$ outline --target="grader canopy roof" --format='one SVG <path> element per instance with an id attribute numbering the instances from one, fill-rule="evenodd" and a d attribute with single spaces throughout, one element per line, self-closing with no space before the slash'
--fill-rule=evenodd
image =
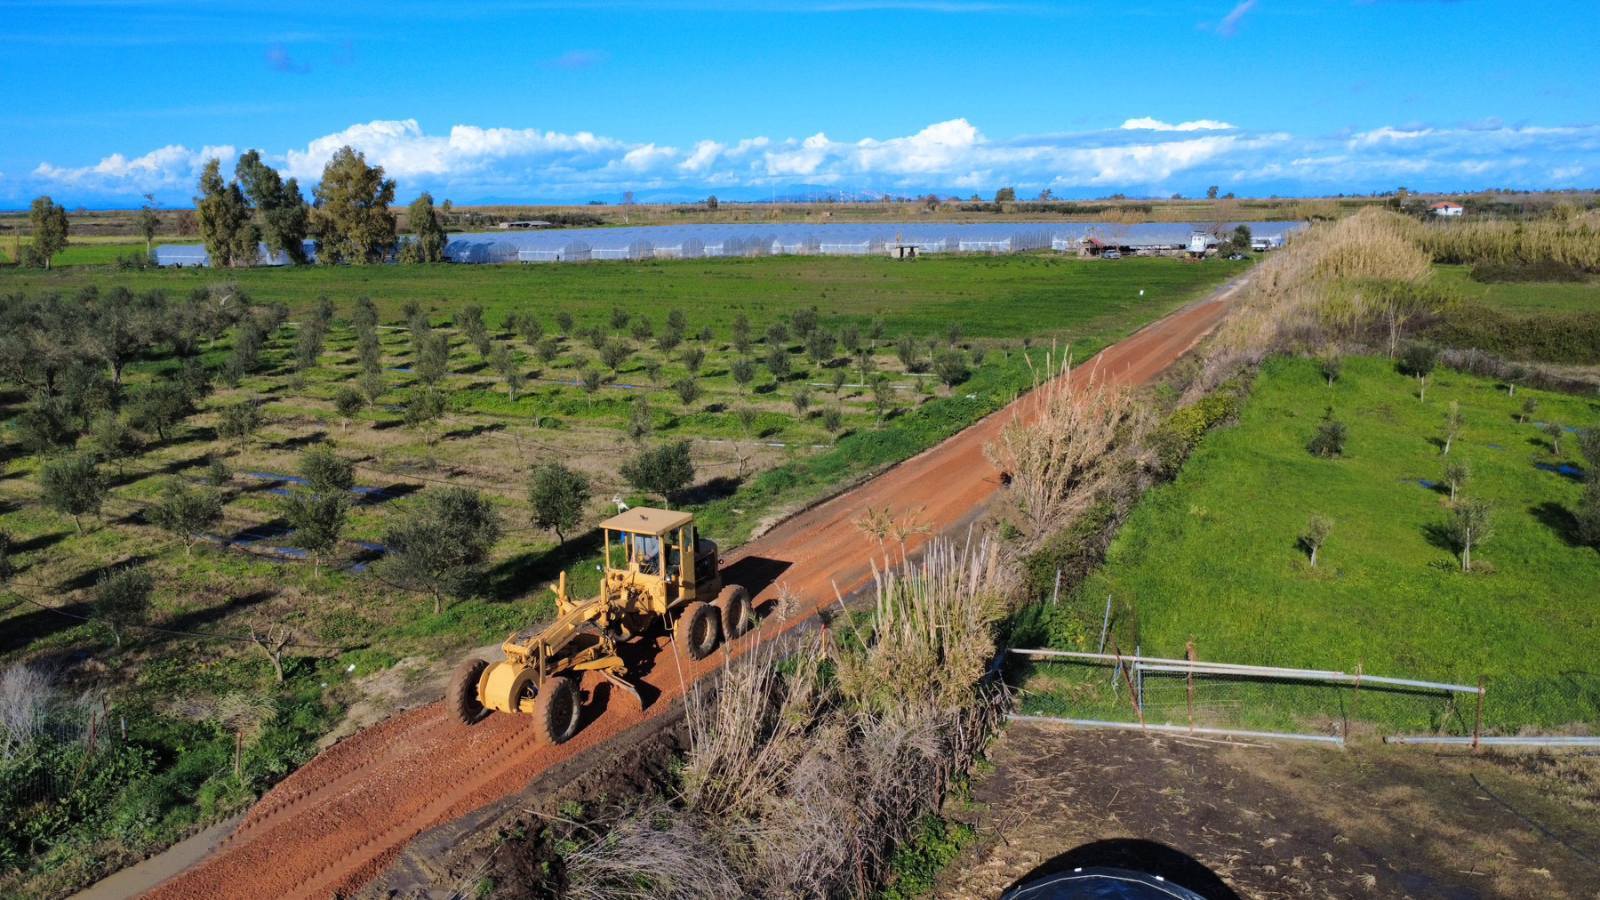
<path id="1" fill-rule="evenodd" d="M 608 530 L 659 536 L 676 529 L 692 521 L 692 514 L 645 507 L 635 507 L 600 523 L 600 528 Z"/>

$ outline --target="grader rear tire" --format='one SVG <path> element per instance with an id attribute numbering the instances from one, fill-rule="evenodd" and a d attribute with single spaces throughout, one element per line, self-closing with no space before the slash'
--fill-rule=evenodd
<path id="1" fill-rule="evenodd" d="M 710 605 L 703 602 L 696 601 L 688 604 L 680 610 L 674 630 L 674 640 L 692 660 L 702 659 L 714 650 L 720 637 L 720 627 L 718 611 Z"/>
<path id="2" fill-rule="evenodd" d="M 543 738 L 553 745 L 564 743 L 577 732 L 581 716 L 581 705 L 577 679 L 566 676 L 558 676 L 547 679 L 540 687 L 535 702 L 535 719 Z"/>
<path id="3" fill-rule="evenodd" d="M 488 666 L 487 660 L 470 656 L 456 668 L 452 677 L 446 697 L 447 706 L 456 719 L 466 725 L 472 725 L 485 710 L 478 696 L 478 687 L 481 677 Z"/>
<path id="4" fill-rule="evenodd" d="M 748 631 L 754 625 L 754 616 L 751 599 L 747 590 L 742 585 L 727 585 L 720 592 L 714 604 L 718 612 L 722 627 L 722 631 L 725 639 L 731 641 Z"/>

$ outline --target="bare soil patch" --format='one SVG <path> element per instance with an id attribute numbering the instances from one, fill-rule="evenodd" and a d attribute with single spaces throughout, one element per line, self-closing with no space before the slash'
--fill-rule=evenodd
<path id="1" fill-rule="evenodd" d="M 973 781 L 971 810 L 956 817 L 974 820 L 980 837 L 942 877 L 937 895 L 952 898 L 991 898 L 1027 875 L 1056 866 L 1113 864 L 1162 872 L 1212 897 L 1590 898 L 1600 896 L 1600 827 L 1594 812 L 1600 796 L 1600 758 L 1572 756 L 1477 756 L 1377 746 L 1346 749 L 1218 742 L 1015 722 L 990 749 L 991 768 Z"/>

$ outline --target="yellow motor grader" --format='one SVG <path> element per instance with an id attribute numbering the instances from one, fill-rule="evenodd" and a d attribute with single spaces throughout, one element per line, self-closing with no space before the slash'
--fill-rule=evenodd
<path id="1" fill-rule="evenodd" d="M 724 637 L 731 641 L 754 625 L 750 595 L 743 586 L 722 584 L 717 544 L 698 536 L 692 514 L 637 506 L 602 522 L 605 558 L 599 596 L 578 603 L 567 596 L 565 572 L 554 587 L 558 617 L 546 627 L 513 633 L 502 645 L 503 660 L 492 663 L 477 657 L 467 658 L 455 671 L 445 699 L 454 715 L 466 725 L 477 721 L 485 711 L 531 715 L 547 741 L 560 744 L 577 732 L 581 709 L 579 682 L 584 672 L 593 671 L 638 699 L 638 692 L 626 680 L 627 668 L 616 646 L 650 630 L 659 621 L 669 626 L 674 641 L 692 660 L 706 657 Z"/>

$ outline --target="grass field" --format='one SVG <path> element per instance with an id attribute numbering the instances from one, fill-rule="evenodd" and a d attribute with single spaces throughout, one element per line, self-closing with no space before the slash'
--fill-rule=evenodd
<path id="1" fill-rule="evenodd" d="M 762 523 L 930 446 L 1005 403 L 1032 381 L 1021 338 L 1032 338 L 1036 365 L 1053 337 L 1086 354 L 1207 291 L 1239 268 L 1155 260 L 1102 264 L 1044 258 L 1005 257 L 916 261 L 777 259 L 529 268 L 466 266 L 240 272 L 237 282 L 258 299 L 285 301 L 300 318 L 324 290 L 347 317 L 354 297 L 370 292 L 392 322 L 406 299 L 427 300 L 453 345 L 445 388 L 451 405 L 436 441 L 402 424 L 399 407 L 415 386 L 408 337 L 399 327 L 380 331 L 389 393 L 345 428 L 329 399 L 358 373 L 351 330 L 336 320 L 317 365 L 293 373 L 294 324 L 270 337 L 259 372 L 218 391 L 165 442 L 149 436 L 142 454 L 111 475 L 111 499 L 83 533 L 38 503 L 37 461 L 6 440 L 0 477 L 0 528 L 11 535 L 16 577 L 0 597 L 0 666 L 24 659 L 58 662 L 70 690 L 98 694 L 127 724 L 129 760 L 111 777 L 114 791 L 91 794 L 100 813 L 52 833 L 26 870 L 0 880 L 0 892 L 52 893 L 168 842 L 195 824 L 236 809 L 315 751 L 315 744 L 367 690 L 359 685 L 406 660 L 411 668 L 502 637 L 549 614 L 549 581 L 566 569 L 579 596 L 595 585 L 593 537 L 582 533 L 563 544 L 530 524 L 524 484 L 532 464 L 554 458 L 583 469 L 596 481 L 585 528 L 607 512 L 613 494 L 636 497 L 616 472 L 637 447 L 623 432 L 638 396 L 651 407 L 649 443 L 689 439 L 697 468 L 696 485 L 680 502 L 697 511 L 706 533 L 731 549 Z M 502 511 L 506 532 L 493 553 L 485 596 L 432 612 L 430 599 L 392 589 L 370 569 L 374 543 L 406 498 L 441 483 L 477 488 Z M 549 364 L 536 361 L 518 336 L 498 333 L 531 380 L 516 400 L 447 322 L 453 307 L 473 302 L 486 306 L 491 327 L 510 311 L 538 314 L 552 335 L 556 310 L 568 309 L 581 325 L 609 319 L 614 305 L 650 316 L 658 332 L 669 308 L 685 312 L 691 344 L 706 351 L 698 398 L 686 404 L 667 386 L 685 375 L 683 351 L 632 338 L 633 354 L 591 395 L 569 382 L 597 355 L 586 339 L 568 335 Z M 819 366 L 792 340 L 793 375 L 777 380 L 764 365 L 744 391 L 731 378 L 730 322 L 745 310 L 764 358 L 766 325 L 814 303 L 827 330 L 882 317 L 886 330 L 871 359 L 894 386 L 894 411 L 881 422 L 843 353 Z M 316 574 L 307 560 L 274 556 L 268 545 L 285 544 L 280 496 L 305 447 L 326 442 L 357 463 L 356 484 L 385 490 L 388 499 L 356 503 L 338 553 Z M 202 545 L 191 556 L 143 515 L 168 477 L 198 481 L 213 455 L 233 469 L 218 537 L 271 536 L 233 549 Z M 119 648 L 103 624 L 84 620 L 98 575 L 119 564 L 138 564 L 156 579 L 148 624 L 167 631 L 132 630 Z M 88 266 L 51 273 L 0 272 L 0 293 L 119 286 L 180 294 L 235 273 L 119 272 Z M 894 345 L 902 334 L 947 346 L 953 320 L 973 373 L 952 391 L 901 365 Z M 234 692 L 272 698 L 274 713 L 245 746 L 239 777 L 232 770 L 233 733 L 210 709 Z M 265 622 L 289 623 L 303 646 L 289 655 L 285 684 L 276 685 L 267 658 L 242 635 Z M 219 440 L 213 430 L 220 407 L 244 398 L 258 399 L 267 423 L 242 447 Z M 168 376 L 172 361 L 149 357 L 130 366 L 126 379 L 134 387 Z M 27 399 L 21 390 L 0 389 L 0 420 L 16 416 Z M 825 407 L 842 411 L 840 431 L 831 432 L 818 414 Z M 814 397 L 811 410 L 797 414 L 793 396 L 804 386 Z M 753 432 L 742 431 L 733 410 L 757 410 Z M 204 354 L 214 367 L 228 351 L 225 339 Z M 835 392 L 830 375 L 840 369 L 852 376 Z"/>
<path id="2" fill-rule="evenodd" d="M 1055 642 L 1070 646 L 1098 628 L 1107 594 L 1137 609 L 1137 640 L 1147 655 L 1181 657 L 1192 638 L 1202 659 L 1332 669 L 1470 684 L 1487 675 L 1486 723 L 1498 729 L 1600 722 L 1600 675 L 1594 664 L 1600 633 L 1600 554 L 1572 542 L 1570 512 L 1582 488 L 1569 466 L 1582 465 L 1570 439 L 1557 457 L 1537 425 L 1518 423 L 1519 405 L 1530 395 L 1539 401 L 1537 417 L 1572 426 L 1600 426 L 1600 406 L 1591 399 L 1527 391 L 1512 397 L 1495 383 L 1442 370 L 1419 403 L 1414 380 L 1397 374 L 1387 359 L 1352 358 L 1330 389 L 1311 360 L 1274 358 L 1263 367 L 1239 424 L 1207 436 L 1175 482 L 1149 492 L 1114 541 L 1105 567 L 1077 591 L 1075 625 L 1055 628 Z M 1472 475 L 1462 494 L 1493 503 L 1495 534 L 1474 556 L 1487 564 L 1466 575 L 1438 530 L 1447 517 L 1440 438 L 1447 403 L 1459 400 L 1467 425 L 1447 458 L 1467 461 Z M 1460 728 L 1462 713 L 1444 721 L 1438 704 L 1384 706 L 1367 698 L 1360 709 L 1390 726 Z M 1326 407 L 1350 427 L 1344 458 L 1317 459 L 1305 447 Z M 1297 541 L 1312 514 L 1328 516 L 1335 524 L 1314 570 Z M 1068 689 L 1073 679 L 1042 671 L 1034 688 L 1049 693 Z M 1347 696 L 1318 709 L 1337 716 Z M 1265 704 L 1271 695 L 1235 693 Z"/>
<path id="3" fill-rule="evenodd" d="M 603 321 L 615 306 L 660 322 L 669 308 L 681 308 L 695 323 L 723 330 L 742 312 L 759 326 L 801 306 L 813 306 L 836 327 L 883 319 L 893 332 L 935 336 L 956 324 L 967 337 L 1049 339 L 1107 315 L 1122 313 L 1135 322 L 1166 298 L 1183 295 L 1239 272 L 1250 264 L 1216 260 L 1197 265 L 1150 258 L 1106 262 L 1048 255 L 1013 255 L 989 257 L 931 257 L 907 263 L 884 258 L 784 257 L 527 266 L 451 265 L 249 269 L 226 273 L 201 270 L 122 272 L 92 267 L 69 267 L 56 271 L 0 269 L 0 292 L 74 292 L 83 287 L 121 285 L 138 292 L 161 289 L 176 297 L 217 281 L 231 281 L 257 301 L 285 303 L 296 313 L 325 295 L 344 305 L 363 295 L 372 297 L 387 321 L 400 321 L 400 306 L 412 300 L 445 316 L 453 306 L 471 302 L 484 306 L 489 324 L 497 324 L 508 310 L 531 310 L 547 316 L 566 308 L 581 325 Z"/>
<path id="4" fill-rule="evenodd" d="M 1449 289 L 1464 300 L 1493 307 L 1506 312 L 1522 314 L 1547 313 L 1600 312 L 1600 277 L 1583 282 L 1527 282 L 1481 283 L 1470 279 L 1471 266 L 1442 265 L 1435 268 L 1435 279 L 1440 286 Z"/>

